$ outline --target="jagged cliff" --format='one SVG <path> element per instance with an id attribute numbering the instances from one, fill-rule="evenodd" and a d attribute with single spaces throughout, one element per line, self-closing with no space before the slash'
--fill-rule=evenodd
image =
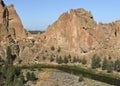
<path id="1" fill-rule="evenodd" d="M 15 8 L 14 10 L 14 5 L 12 5 L 6 6 L 3 1 L 4 0 L 0 0 L 0 37 L 3 38 L 7 36 L 8 34 L 12 34 L 10 35 L 14 38 L 22 38 L 27 37 L 27 33 L 23 26 L 21 21 L 17 13 L 16 12 Z"/>
<path id="2" fill-rule="evenodd" d="M 120 48 L 120 21 L 116 21 L 111 23 L 105 24 L 101 23 L 97 24 L 94 19 L 94 18 L 91 13 L 87 11 L 82 8 L 75 9 L 71 9 L 70 12 L 66 12 L 61 15 L 52 25 L 49 25 L 45 33 L 42 34 L 32 35 L 28 37 L 28 32 L 25 31 L 22 24 L 20 19 L 15 10 L 13 5 L 7 6 L 6 6 L 2 0 L 0 0 L 0 40 L 1 46 L 9 44 L 11 44 L 11 48 L 14 55 L 15 53 L 19 58 L 23 60 L 24 63 L 30 63 L 35 61 L 39 62 L 42 61 L 42 57 L 45 56 L 49 58 L 52 54 L 54 57 L 67 55 L 71 54 L 72 57 L 75 56 L 85 57 L 89 59 L 89 58 L 93 56 L 93 54 L 98 54 L 101 58 L 104 57 L 110 57 L 114 59 L 120 57 L 120 52 L 119 54 Z M 4 47 L 0 47 L 0 55 L 1 57 L 5 57 L 5 49 Z M 54 51 L 51 50 L 51 47 L 54 47 Z M 60 52 L 57 51 L 60 49 Z"/>
<path id="3" fill-rule="evenodd" d="M 89 53 L 97 53 L 101 55 L 111 55 L 112 57 L 116 57 L 120 55 L 118 53 L 120 49 L 120 38 L 119 40 L 120 34 L 120 21 L 116 21 L 108 24 L 99 23 L 99 24 L 96 23 L 91 13 L 81 8 L 78 9 L 71 9 L 70 12 L 66 12 L 64 13 L 59 17 L 57 21 L 55 21 L 52 25 L 48 26 L 47 30 L 43 35 L 45 39 L 43 40 L 47 41 L 44 43 L 48 46 L 62 47 L 64 49 L 68 51 L 73 52 L 80 54 L 85 54 L 87 55 Z"/>
<path id="4" fill-rule="evenodd" d="M 6 47 L 9 46 L 11 47 L 12 54 L 17 55 L 15 56 L 19 57 L 20 48 L 20 44 L 19 46 L 18 41 L 24 39 L 22 38 L 27 38 L 28 34 L 28 33 L 24 28 L 20 19 L 15 9 L 14 10 L 14 5 L 12 5 L 6 6 L 4 2 L 2 1 L 4 0 L 0 0 L 0 59 L 1 57 L 4 58 L 6 57 L 5 51 L 6 53 Z"/>

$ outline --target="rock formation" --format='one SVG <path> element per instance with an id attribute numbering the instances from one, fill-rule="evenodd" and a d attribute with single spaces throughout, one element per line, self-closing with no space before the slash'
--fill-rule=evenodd
<path id="1" fill-rule="evenodd" d="M 120 34 L 120 21 L 116 21 L 108 24 L 104 24 L 100 23 L 98 24 L 95 22 L 93 17 L 91 13 L 81 8 L 77 9 L 71 9 L 70 12 L 66 12 L 61 15 L 56 22 L 55 21 L 52 25 L 48 26 L 47 30 L 43 35 L 45 42 L 44 44 L 48 46 L 62 47 L 64 49 L 70 52 L 72 52 L 80 54 L 86 55 L 89 53 L 97 53 L 101 55 L 101 56 L 106 55 L 110 56 L 115 57 L 119 56 L 118 52 L 120 49 L 120 38 L 119 40 Z"/>
<path id="2" fill-rule="evenodd" d="M 14 10 L 14 5 L 6 6 L 3 1 L 4 0 L 0 0 L 0 37 L 4 38 L 6 36 L 9 34 L 12 34 L 10 35 L 14 38 L 22 38 L 27 37 L 27 33 L 23 26 L 21 21 L 17 13 L 16 12 L 15 8 Z"/>
<path id="3" fill-rule="evenodd" d="M 34 62 L 34 60 L 39 62 L 43 56 L 50 57 L 50 55 L 54 55 L 55 58 L 57 55 L 62 56 L 71 54 L 71 56 L 77 56 L 84 57 L 84 56 L 88 58 L 93 56 L 93 54 L 97 54 L 101 57 L 109 57 L 116 58 L 120 57 L 120 52 L 119 54 L 120 48 L 120 22 L 119 20 L 111 23 L 105 24 L 101 23 L 97 24 L 94 19 L 94 18 L 91 13 L 81 8 L 77 9 L 71 9 L 70 12 L 66 12 L 61 15 L 53 24 L 48 26 L 47 30 L 45 33 L 34 35 L 30 35 L 28 38 L 28 32 L 25 31 L 22 24 L 20 19 L 15 10 L 13 5 L 7 6 L 6 6 L 2 0 L 0 0 L 0 45 L 3 47 L 0 47 L 0 55 L 1 57 L 5 57 L 5 46 L 9 44 L 10 44 L 13 55 L 14 54 L 22 60 L 23 60 L 23 63 L 29 63 Z M 50 47 L 54 47 L 55 49 L 53 52 Z M 60 49 L 60 52 L 58 52 L 58 49 Z"/>
<path id="4" fill-rule="evenodd" d="M 5 4 L 3 1 L 4 0 L 0 0 L 0 51 L 4 52 L 5 53 L 6 46 L 11 46 L 12 54 L 15 54 L 18 58 L 20 49 L 18 44 L 17 41 L 21 39 L 26 38 L 28 33 L 24 28 L 20 19 L 17 13 L 16 14 L 16 10 L 15 10 L 13 5 L 7 6 Z M 2 57 L 6 57 L 4 53 L 3 55 L 1 54 L 0 56 Z"/>

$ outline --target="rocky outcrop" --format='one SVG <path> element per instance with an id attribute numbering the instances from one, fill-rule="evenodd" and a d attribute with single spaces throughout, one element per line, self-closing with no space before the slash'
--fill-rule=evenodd
<path id="1" fill-rule="evenodd" d="M 10 5 L 9 7 L 8 5 L 9 17 L 9 31 L 11 34 L 12 35 L 17 37 L 15 38 L 19 38 L 23 37 L 23 38 L 27 37 L 27 33 L 23 26 L 21 21 L 17 13 L 16 12 L 15 8 L 14 10 L 14 5 Z"/>
<path id="2" fill-rule="evenodd" d="M 89 53 L 97 53 L 101 55 L 101 56 L 105 55 L 105 54 L 109 56 L 110 54 L 112 57 L 116 57 L 119 56 L 118 52 L 120 49 L 120 38 L 119 40 L 120 34 L 120 21 L 117 21 L 107 24 L 100 23 L 98 24 L 95 22 L 93 17 L 91 13 L 81 8 L 77 9 L 71 9 L 70 12 L 66 12 L 61 15 L 58 19 L 58 20 L 53 23 L 53 24 L 48 26 L 47 31 L 41 36 L 43 37 L 45 42 L 44 45 L 50 46 L 61 47 L 66 50 L 70 52 L 74 52 L 76 53 L 85 55 Z"/>
<path id="3" fill-rule="evenodd" d="M 47 45 L 52 45 L 64 47 L 66 49 L 70 51 L 72 51 L 76 52 L 76 51 L 81 53 L 82 52 L 87 52 L 88 50 L 96 48 L 96 47 L 98 43 L 94 37 L 88 32 L 89 29 L 93 30 L 95 26 L 96 28 L 96 23 L 93 19 L 93 17 L 90 12 L 84 11 L 86 10 L 82 9 L 72 10 L 74 9 L 70 10 L 70 13 L 67 12 L 62 14 L 56 22 L 50 26 L 48 28 L 45 34 L 44 34 L 46 37 L 46 41 Z"/>
<path id="4" fill-rule="evenodd" d="M 88 58 L 93 56 L 93 54 L 97 54 L 102 57 L 120 57 L 120 52 L 119 54 L 120 48 L 120 21 L 116 21 L 111 23 L 105 24 L 101 23 L 97 24 L 94 19 L 91 13 L 81 8 L 77 9 L 71 9 L 70 12 L 66 12 L 61 15 L 53 24 L 48 26 L 47 30 L 45 33 L 34 35 L 30 35 L 28 38 L 29 33 L 25 31 L 25 30 L 19 17 L 15 10 L 13 5 L 7 6 L 6 6 L 2 0 L 0 0 L 0 49 L 0 56 L 5 56 L 5 51 L 3 47 L 3 46 L 10 45 L 11 47 L 12 53 L 14 54 L 25 63 L 30 63 L 34 61 L 42 61 L 42 57 L 45 56 L 49 59 L 50 55 L 54 55 L 54 57 L 67 55 L 76 56 L 84 57 L 84 56 Z M 54 47 L 54 50 L 51 50 L 51 47 Z M 60 49 L 60 52 L 58 52 L 58 49 Z"/>
<path id="5" fill-rule="evenodd" d="M 4 2 L 2 1 L 4 0 L 0 0 L 0 54 L 1 52 L 0 57 L 5 58 L 6 56 L 6 47 L 9 46 L 11 47 L 12 54 L 17 56 L 18 57 L 19 57 L 20 47 L 19 47 L 20 45 L 18 44 L 18 40 L 22 40 L 23 38 L 27 38 L 28 34 L 28 33 L 24 28 L 20 19 L 15 9 L 14 10 L 14 5 L 12 5 L 6 6 Z"/>
<path id="6" fill-rule="evenodd" d="M 16 12 L 15 8 L 14 10 L 14 5 L 12 5 L 6 6 L 3 1 L 4 0 L 0 0 L 0 37 L 4 38 L 5 37 L 10 34 L 12 37 L 12 38 L 16 39 L 17 38 L 23 38 L 27 37 L 27 33 L 23 26 L 21 21 L 17 13 Z"/>

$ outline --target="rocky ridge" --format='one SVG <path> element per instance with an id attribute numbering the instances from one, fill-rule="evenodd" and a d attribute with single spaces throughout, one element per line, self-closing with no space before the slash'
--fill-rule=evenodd
<path id="1" fill-rule="evenodd" d="M 119 41 L 120 33 L 120 21 L 116 21 L 108 24 L 99 23 L 99 24 L 96 23 L 91 13 L 81 8 L 77 8 L 79 9 L 71 9 L 70 12 L 66 12 L 61 15 L 56 22 L 55 21 L 52 25 L 48 26 L 47 30 L 43 35 L 45 38 L 46 43 L 45 44 L 49 46 L 61 47 L 66 50 L 72 52 L 85 55 L 94 53 L 98 53 L 98 55 L 103 56 L 101 57 L 108 56 L 108 57 L 110 56 L 114 58 L 120 57 L 119 56 L 118 52 L 120 51 L 120 39 Z"/>
<path id="2" fill-rule="evenodd" d="M 27 32 L 24 28 L 20 19 L 15 9 L 14 10 L 14 5 L 12 5 L 6 6 L 3 1 L 4 0 L 0 0 L 0 37 L 3 38 L 9 35 L 9 33 L 12 37 L 12 38 L 16 39 L 19 38 L 23 38 L 27 37 Z"/>
<path id="3" fill-rule="evenodd" d="M 1 52 L 0 57 L 6 57 L 5 53 L 6 51 L 6 46 L 11 46 L 12 53 L 16 55 L 18 57 L 19 57 L 19 53 L 20 49 L 19 46 L 18 41 L 24 38 L 28 38 L 27 37 L 29 33 L 25 30 L 19 17 L 15 9 L 14 10 L 14 5 L 12 5 L 6 6 L 4 2 L 2 1 L 4 0 L 0 0 L 0 50 Z"/>
<path id="4" fill-rule="evenodd" d="M 119 50 L 120 52 L 120 38 L 119 40 L 120 34 L 120 22 L 119 20 L 111 23 L 105 24 L 101 23 L 97 24 L 94 19 L 94 18 L 91 13 L 87 11 L 82 8 L 75 9 L 71 9 L 70 12 L 66 12 L 61 15 L 52 25 L 49 25 L 45 33 L 33 35 L 29 35 L 29 33 L 24 29 L 20 19 L 18 15 L 15 10 L 13 5 L 7 6 L 6 6 L 2 0 L 0 0 L 0 32 L 1 50 L 0 55 L 1 57 L 5 57 L 5 52 L 4 48 L 5 46 L 10 44 L 12 49 L 13 54 L 15 54 L 24 62 L 22 63 L 40 62 L 42 61 L 42 57 L 45 56 L 49 58 L 53 54 L 55 58 L 58 54 L 58 56 L 62 56 L 71 54 L 72 58 L 74 56 L 85 57 L 89 59 L 95 54 L 98 54 L 101 58 L 104 57 L 112 57 L 112 59 L 114 59 L 120 57 Z M 51 50 L 51 47 L 54 47 L 54 50 Z M 59 49 L 62 51 L 58 52 L 58 50 Z"/>

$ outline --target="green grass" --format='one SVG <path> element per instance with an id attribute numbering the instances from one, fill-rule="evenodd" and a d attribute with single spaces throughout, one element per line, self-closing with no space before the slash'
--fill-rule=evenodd
<path id="1" fill-rule="evenodd" d="M 48 64 L 50 65 L 44 64 L 33 64 L 29 65 L 25 65 L 20 68 L 25 69 L 29 69 L 33 68 L 31 69 L 36 68 L 48 68 L 57 69 L 65 72 L 70 73 L 77 75 L 80 75 L 81 74 L 85 77 L 89 78 L 103 82 L 113 85 L 120 86 L 120 76 L 119 76 L 109 73 L 100 72 L 96 70 L 94 70 L 90 68 L 84 68 L 80 66 L 70 65 L 52 65 Z"/>

